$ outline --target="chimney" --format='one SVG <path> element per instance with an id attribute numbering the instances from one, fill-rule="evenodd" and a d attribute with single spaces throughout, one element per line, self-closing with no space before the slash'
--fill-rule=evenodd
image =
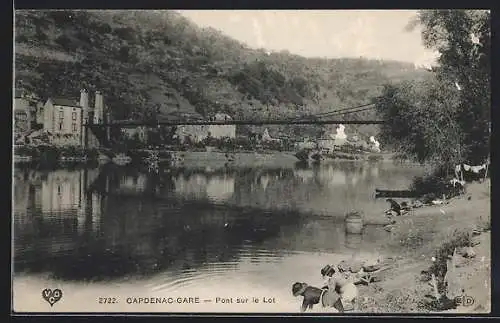
<path id="1" fill-rule="evenodd" d="M 82 107 L 83 117 L 85 121 L 83 122 L 87 122 L 88 118 L 88 112 L 89 108 L 88 101 L 88 94 L 86 89 L 82 89 L 80 93 L 80 106 Z"/>
<path id="2" fill-rule="evenodd" d="M 95 104 L 94 119 L 94 123 L 99 124 L 103 122 L 103 97 L 100 91 L 96 91 L 95 94 Z"/>

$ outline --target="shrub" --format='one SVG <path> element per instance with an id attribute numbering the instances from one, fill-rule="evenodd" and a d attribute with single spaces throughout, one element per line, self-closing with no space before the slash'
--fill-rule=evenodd
<path id="1" fill-rule="evenodd" d="M 435 260 L 429 269 L 429 273 L 435 275 L 438 282 L 438 291 L 441 293 L 445 288 L 443 280 L 447 270 L 447 260 L 448 256 L 453 254 L 455 248 L 469 247 L 472 246 L 471 234 L 467 232 L 455 230 L 452 235 L 452 238 L 441 245 L 441 246 L 436 252 L 435 256 Z"/>
<path id="2" fill-rule="evenodd" d="M 436 173 L 431 174 L 422 176 L 415 177 L 411 186 L 410 189 L 415 192 L 418 196 L 422 196 L 426 197 L 430 200 L 436 198 L 440 198 L 444 194 L 449 197 L 450 188 L 445 178 Z"/>

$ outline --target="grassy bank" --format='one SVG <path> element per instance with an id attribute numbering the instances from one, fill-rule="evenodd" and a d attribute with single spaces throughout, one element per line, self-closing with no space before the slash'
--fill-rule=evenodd
<path id="1" fill-rule="evenodd" d="M 456 270 L 458 283 L 464 294 L 474 298 L 473 306 L 460 306 L 445 312 L 463 312 L 482 313 L 489 312 L 491 304 L 490 275 L 491 252 L 490 247 L 490 180 L 483 183 L 468 184 L 466 196 L 453 199 L 446 205 L 421 208 L 416 210 L 410 215 L 398 218 L 392 232 L 388 233 L 386 248 L 398 254 L 394 268 L 385 274 L 382 282 L 364 287 L 360 287 L 360 311 L 365 312 L 399 313 L 404 312 L 441 312 L 429 296 L 433 294 L 433 289 L 429 283 L 429 275 L 421 272 L 433 272 L 440 282 L 446 271 L 446 255 L 452 253 L 455 247 L 459 248 L 469 245 L 472 240 L 479 244 L 473 247 L 477 257 L 467 258 L 459 256 Z M 469 234 L 476 228 L 483 233 L 474 237 Z M 435 261 L 430 260 L 435 256 Z M 442 290 L 443 285 L 439 284 Z"/>

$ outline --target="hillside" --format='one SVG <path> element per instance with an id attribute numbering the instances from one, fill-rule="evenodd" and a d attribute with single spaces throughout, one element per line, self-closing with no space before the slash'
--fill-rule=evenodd
<path id="1" fill-rule="evenodd" d="M 32 92 L 43 99 L 52 96 L 77 97 L 82 86 L 92 91 L 100 88 L 115 118 L 138 118 L 160 114 L 159 118 L 178 116 L 203 116 L 213 112 L 225 112 L 236 118 L 277 118 L 294 117 L 364 104 L 379 94 L 384 83 L 425 77 L 427 71 L 414 69 L 413 64 L 387 61 L 360 59 L 319 59 L 305 58 L 285 52 L 267 54 L 264 50 L 251 49 L 211 28 L 202 29 L 176 12 L 166 11 L 15 11 L 15 55 L 16 87 Z M 303 126 L 269 127 L 272 135 L 277 131 L 290 133 L 316 133 L 319 127 Z M 370 135 L 376 132 L 376 126 L 367 125 L 357 127 L 363 134 Z M 360 119 L 373 117 L 371 110 L 359 114 Z M 348 127 L 348 133 L 354 130 Z"/>

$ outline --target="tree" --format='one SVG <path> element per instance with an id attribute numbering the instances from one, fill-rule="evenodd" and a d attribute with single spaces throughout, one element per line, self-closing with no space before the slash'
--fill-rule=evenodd
<path id="1" fill-rule="evenodd" d="M 421 162 L 429 162 L 448 167 L 457 162 L 479 163 L 484 162 L 489 153 L 490 95 L 490 15 L 488 11 L 480 10 L 421 10 L 409 27 L 420 25 L 422 29 L 422 38 L 425 46 L 435 50 L 440 54 L 437 66 L 433 68 L 434 79 L 426 81 L 407 83 L 400 86 L 386 86 L 381 97 L 376 100 L 376 109 L 388 123 L 382 127 L 382 138 L 390 143 L 396 144 L 403 155 L 414 158 Z"/>
<path id="2" fill-rule="evenodd" d="M 464 147 L 471 162 L 482 162 L 489 153 L 489 146 L 490 134 L 489 129 L 491 104 L 490 99 L 491 65 L 491 41 L 490 12 L 486 10 L 424 10 L 419 13 L 418 20 L 423 29 L 422 36 L 424 43 L 427 47 L 437 49 L 441 55 L 438 60 L 439 66 L 436 70 L 438 77 L 455 81 L 461 89 L 461 112 L 459 118 L 460 125 L 465 134 Z"/>
<path id="3" fill-rule="evenodd" d="M 449 165 L 460 162 L 462 158 L 462 152 L 461 145 L 464 135 L 457 121 L 460 103 L 458 96 L 458 91 L 451 82 L 441 82 L 435 78 L 420 82 L 406 82 L 399 86 L 385 86 L 382 95 L 376 102 L 376 107 L 379 113 L 386 122 L 381 128 L 381 135 L 380 140 L 386 144 L 393 145 L 402 157 L 414 159 L 421 163 L 429 162 L 438 166 Z"/>

